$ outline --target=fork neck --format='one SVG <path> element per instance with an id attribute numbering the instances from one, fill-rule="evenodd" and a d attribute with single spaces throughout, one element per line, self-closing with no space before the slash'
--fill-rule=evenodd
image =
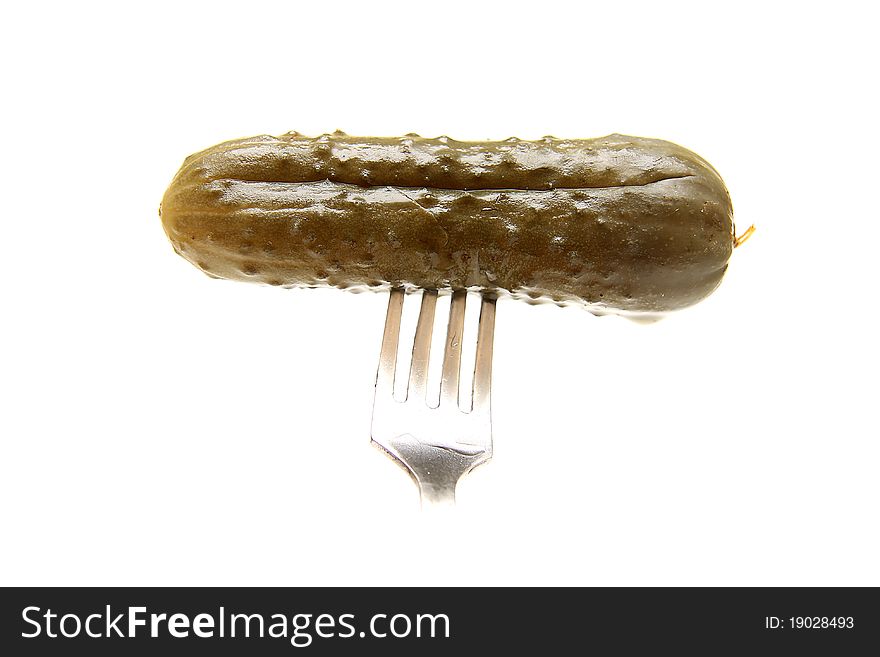
<path id="1" fill-rule="evenodd" d="M 455 503 L 455 484 L 441 483 L 420 482 L 420 492 L 422 509 L 426 511 L 431 511 L 454 507 Z"/>

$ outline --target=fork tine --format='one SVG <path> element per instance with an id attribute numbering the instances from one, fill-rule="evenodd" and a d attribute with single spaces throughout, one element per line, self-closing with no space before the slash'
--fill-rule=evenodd
<path id="1" fill-rule="evenodd" d="M 425 290 L 422 294 L 421 307 L 415 334 L 410 371 L 409 388 L 407 398 L 411 398 L 425 400 L 427 387 L 427 379 L 436 303 L 438 292 L 434 290 Z"/>
<path id="2" fill-rule="evenodd" d="M 478 331 L 472 391 L 472 411 L 479 412 L 489 411 L 490 405 L 491 378 L 496 302 L 493 297 L 483 296 L 482 299 Z"/>
<path id="3" fill-rule="evenodd" d="M 385 325 L 382 341 L 376 384 L 376 394 L 377 398 L 381 395 L 393 396 L 396 365 L 404 295 L 404 290 L 400 288 L 393 288 L 390 293 Z"/>
<path id="4" fill-rule="evenodd" d="M 458 403 L 459 384 L 464 317 L 467 293 L 464 289 L 453 292 L 450 308 L 450 312 L 444 356 L 441 380 L 441 403 Z"/>

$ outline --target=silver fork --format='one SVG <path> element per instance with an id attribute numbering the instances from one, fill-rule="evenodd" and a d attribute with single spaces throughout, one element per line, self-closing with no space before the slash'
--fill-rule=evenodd
<path id="1" fill-rule="evenodd" d="M 394 288 L 390 295 L 377 375 L 371 434 L 372 440 L 408 471 L 420 488 L 422 508 L 454 504 L 456 484 L 463 475 L 492 457 L 490 394 L 493 340 L 495 317 L 495 299 L 487 295 L 482 297 L 471 399 L 459 399 L 459 388 L 466 291 L 453 291 L 442 369 L 439 407 L 429 406 L 427 398 L 427 379 L 436 303 L 438 294 L 436 290 L 423 290 L 413 349 L 405 401 L 396 401 L 393 396 L 404 294 L 404 289 Z"/>

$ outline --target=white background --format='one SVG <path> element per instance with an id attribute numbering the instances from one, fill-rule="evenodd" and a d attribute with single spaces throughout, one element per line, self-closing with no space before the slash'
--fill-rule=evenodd
<path id="1" fill-rule="evenodd" d="M 877 24 L 864 3 L 555 3 L 262 3 L 15 3 L 4 7 L 2 131 L 2 451 L 0 455 L 0 584 L 222 585 L 447 584 L 728 585 L 880 585 L 877 306 Z M 494 397 L 496 458 L 461 482 L 456 514 L 440 518 L 419 513 L 417 490 L 404 472 L 368 442 L 372 394 L 386 295 L 270 288 L 209 279 L 172 252 L 156 214 L 162 193 L 186 155 L 228 138 L 294 130 L 313 135 L 338 128 L 361 135 L 446 134 L 458 139 L 588 137 L 617 132 L 674 140 L 709 159 L 729 184 L 740 230 L 755 222 L 759 232 L 735 254 L 722 286 L 709 300 L 651 326 L 503 299 L 498 305 Z"/>

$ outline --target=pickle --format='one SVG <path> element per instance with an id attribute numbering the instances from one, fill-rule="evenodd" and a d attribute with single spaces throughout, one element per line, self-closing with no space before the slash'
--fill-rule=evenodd
<path id="1" fill-rule="evenodd" d="M 585 304 L 591 311 L 627 314 L 661 313 L 692 305 L 710 294 L 720 283 L 735 244 L 731 198 L 720 176 L 703 158 L 671 142 L 615 134 L 595 139 L 558 139 L 461 142 L 444 137 L 363 138 L 338 132 L 311 138 L 293 132 L 279 137 L 263 136 L 224 142 L 187 158 L 164 195 L 159 215 L 175 251 L 211 276 L 281 286 L 387 287 L 412 286 L 429 289 L 475 289 L 529 299 Z"/>

